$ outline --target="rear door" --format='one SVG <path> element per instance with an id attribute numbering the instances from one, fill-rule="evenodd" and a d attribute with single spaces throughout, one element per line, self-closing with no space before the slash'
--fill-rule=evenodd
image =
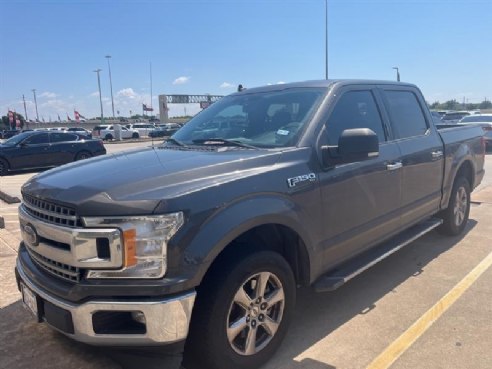
<path id="1" fill-rule="evenodd" d="M 50 151 L 51 155 L 50 158 L 52 165 L 59 165 L 71 162 L 74 160 L 78 138 L 76 134 L 71 133 L 67 133 L 59 132 L 61 133 L 52 132 L 50 135 Z"/>
<path id="2" fill-rule="evenodd" d="M 438 211 L 441 197 L 443 170 L 443 143 L 432 124 L 431 119 L 421 94 L 416 88 L 392 86 L 380 89 L 387 113 L 402 156 L 401 166 L 402 178 L 402 196 L 401 200 L 402 212 L 402 226 L 409 226 Z"/>
<path id="3" fill-rule="evenodd" d="M 343 130 L 355 128 L 371 128 L 379 137 L 379 156 L 365 161 L 339 165 L 319 172 L 325 226 L 324 231 L 323 258 L 325 268 L 329 268 L 385 238 L 399 228 L 401 179 L 401 171 L 397 170 L 397 163 L 401 160 L 398 144 L 393 141 L 377 103 L 374 89 L 369 86 L 349 86 L 336 93 L 337 98 L 325 124 L 326 138 L 321 137 L 322 145 L 338 145 L 338 140 Z"/>

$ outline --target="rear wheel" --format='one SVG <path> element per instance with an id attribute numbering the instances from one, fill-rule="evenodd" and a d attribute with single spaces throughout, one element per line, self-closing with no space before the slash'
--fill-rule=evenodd
<path id="1" fill-rule="evenodd" d="M 238 369 L 257 368 L 267 361 L 279 347 L 287 331 L 292 315 L 295 303 L 295 281 L 291 268 L 282 256 L 272 251 L 261 251 L 245 258 L 232 265 L 220 269 L 220 273 L 207 279 L 199 289 L 190 329 L 190 334 L 185 351 L 185 366 L 190 368 L 225 369 L 233 368 Z"/>
<path id="2" fill-rule="evenodd" d="M 441 213 L 441 216 L 443 220 L 443 224 L 437 230 L 444 234 L 454 236 L 460 234 L 464 229 L 468 220 L 470 208 L 470 185 L 465 177 L 460 177 L 456 179 L 451 192 L 448 208 Z"/>
<path id="3" fill-rule="evenodd" d="M 105 139 L 106 140 L 112 140 L 113 138 L 112 134 L 106 134 Z"/>
<path id="4" fill-rule="evenodd" d="M 136 139 L 139 138 L 139 134 L 135 132 L 132 134 L 132 138 Z"/>
<path id="5" fill-rule="evenodd" d="M 3 176 L 7 174 L 9 167 L 8 162 L 5 160 L 0 158 L 0 176 Z"/>
<path id="6" fill-rule="evenodd" d="M 82 151 L 76 154 L 75 158 L 76 161 L 87 159 L 93 156 L 88 152 L 86 151 Z"/>

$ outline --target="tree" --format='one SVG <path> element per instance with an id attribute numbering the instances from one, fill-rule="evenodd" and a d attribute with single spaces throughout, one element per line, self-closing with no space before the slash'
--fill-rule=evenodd
<path id="1" fill-rule="evenodd" d="M 439 101 L 436 101 L 429 106 L 431 110 L 432 109 L 440 109 L 440 105 L 441 105 Z"/>
<path id="2" fill-rule="evenodd" d="M 478 107 L 480 108 L 478 109 L 491 109 L 492 107 L 492 102 L 485 99 L 485 100 L 480 103 Z"/>

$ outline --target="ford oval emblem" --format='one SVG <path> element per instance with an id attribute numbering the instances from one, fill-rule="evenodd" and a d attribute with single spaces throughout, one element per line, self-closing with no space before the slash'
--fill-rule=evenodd
<path id="1" fill-rule="evenodd" d="M 27 224 L 23 226 L 23 232 L 25 236 L 25 241 L 29 243 L 29 245 L 33 246 L 37 246 L 39 243 L 39 237 L 34 227 L 30 224 Z"/>

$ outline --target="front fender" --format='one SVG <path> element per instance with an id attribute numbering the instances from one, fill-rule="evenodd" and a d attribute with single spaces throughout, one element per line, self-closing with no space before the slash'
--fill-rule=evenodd
<path id="1" fill-rule="evenodd" d="M 249 230 L 261 225 L 270 224 L 276 224 L 285 226 L 297 233 L 306 246 L 309 260 L 312 261 L 311 249 L 312 241 L 308 231 L 303 225 L 303 210 L 288 198 L 277 195 L 266 195 L 253 198 L 242 199 L 225 207 L 221 208 L 209 217 L 201 226 L 200 230 L 186 248 L 183 253 L 184 263 L 201 263 L 203 267 L 199 268 L 198 275 L 192 279 L 201 281 L 208 268 L 215 259 L 225 248 L 232 241 Z"/>

